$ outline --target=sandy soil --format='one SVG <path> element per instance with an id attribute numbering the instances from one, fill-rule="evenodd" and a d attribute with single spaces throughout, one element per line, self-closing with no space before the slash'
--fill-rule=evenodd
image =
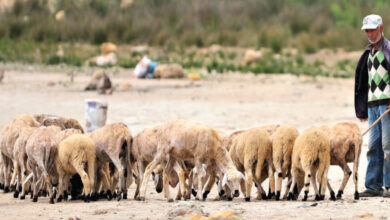
<path id="1" fill-rule="evenodd" d="M 85 74 L 77 74 L 74 83 L 69 83 L 69 77 L 65 73 L 69 70 L 9 70 L 0 86 L 0 126 L 3 126 L 17 114 L 22 113 L 32 114 L 47 113 L 76 118 L 85 125 L 84 114 L 85 109 L 84 98 L 98 98 L 108 101 L 108 122 L 125 122 L 134 134 L 145 128 L 173 119 L 183 119 L 201 122 L 229 133 L 235 130 L 253 127 L 265 124 L 287 123 L 296 125 L 301 131 L 309 127 L 340 121 L 350 121 L 359 123 L 363 132 L 368 126 L 355 120 L 353 104 L 353 79 L 342 79 L 298 77 L 290 75 L 261 75 L 257 76 L 246 74 L 212 75 L 203 80 L 192 83 L 187 80 L 132 80 L 128 72 L 121 71 L 112 78 L 118 89 L 111 95 L 99 95 L 95 92 L 87 92 L 81 91 L 90 78 Z M 353 219 L 367 216 L 371 218 L 387 219 L 390 214 L 389 206 L 390 199 L 375 198 L 353 201 L 353 183 L 351 179 L 347 185 L 344 196 L 344 200 L 315 202 L 312 195 L 308 202 L 272 201 L 255 201 L 248 203 L 241 197 L 231 202 L 213 200 L 217 193 L 215 186 L 206 202 L 196 201 L 179 201 L 172 203 L 166 202 L 161 194 L 156 193 L 150 180 L 145 203 L 132 200 L 134 184 L 129 189 L 129 199 L 125 201 L 102 201 L 87 203 L 73 201 L 50 205 L 47 198 L 42 198 L 36 203 L 14 199 L 11 194 L 0 193 L 0 219 L 68 219 L 73 216 L 82 219 L 179 219 L 177 210 L 188 209 L 208 214 L 227 209 L 234 210 L 241 219 L 273 218 L 278 219 L 294 218 L 311 219 Z M 359 189 L 363 191 L 366 166 L 367 137 L 365 137 L 359 172 Z M 330 182 L 337 191 L 343 177 L 341 169 L 333 166 L 329 172 Z M 126 81 L 132 85 L 127 91 L 120 86 Z M 48 86 L 51 81 L 55 86 Z M 256 195 L 253 190 L 252 198 Z"/>

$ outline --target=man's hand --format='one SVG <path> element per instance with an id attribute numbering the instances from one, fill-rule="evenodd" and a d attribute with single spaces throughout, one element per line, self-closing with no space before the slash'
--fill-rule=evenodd
<path id="1" fill-rule="evenodd" d="M 365 118 L 357 118 L 361 121 L 359 122 L 365 122 L 369 119 Z M 389 106 L 388 107 L 389 109 Z"/>

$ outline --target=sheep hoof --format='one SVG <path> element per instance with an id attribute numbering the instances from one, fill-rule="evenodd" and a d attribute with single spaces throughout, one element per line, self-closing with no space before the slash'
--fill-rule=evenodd
<path id="1" fill-rule="evenodd" d="M 145 197 L 141 197 L 140 196 L 139 201 L 145 201 Z"/>
<path id="2" fill-rule="evenodd" d="M 52 198 L 50 198 L 50 204 L 54 204 L 54 197 Z"/>
<path id="3" fill-rule="evenodd" d="M 320 195 L 317 194 L 315 197 L 316 202 L 317 201 L 321 200 Z"/>
<path id="4" fill-rule="evenodd" d="M 197 194 L 197 191 L 194 191 L 196 190 L 192 188 L 192 194 L 195 198 Z"/>
<path id="5" fill-rule="evenodd" d="M 268 199 L 271 199 L 275 198 L 275 193 L 273 192 L 268 194 Z"/>
<path id="6" fill-rule="evenodd" d="M 320 200 L 324 200 L 325 199 L 325 195 L 320 195 Z"/>
<path id="7" fill-rule="evenodd" d="M 57 202 L 61 202 L 63 198 L 63 196 L 61 195 L 57 198 Z"/>
<path id="8" fill-rule="evenodd" d="M 116 198 L 117 197 L 117 193 L 115 191 L 112 196 L 114 198 Z"/>
<path id="9" fill-rule="evenodd" d="M 206 200 L 207 197 L 210 192 L 211 191 L 205 191 L 203 194 L 203 200 Z"/>
<path id="10" fill-rule="evenodd" d="M 162 188 L 156 188 L 156 192 L 159 193 L 163 192 L 162 191 Z"/>
<path id="11" fill-rule="evenodd" d="M 9 187 L 4 187 L 4 193 L 8 193 L 10 191 Z"/>
<path id="12" fill-rule="evenodd" d="M 228 201 L 232 201 L 234 199 L 230 196 L 227 196 L 226 199 Z"/>
<path id="13" fill-rule="evenodd" d="M 341 199 L 342 197 L 343 191 L 339 190 L 337 195 L 337 199 Z"/>
<path id="14" fill-rule="evenodd" d="M 172 199 L 170 199 L 169 198 L 168 203 L 171 203 L 175 201 Z"/>
<path id="15" fill-rule="evenodd" d="M 123 197 L 119 194 L 118 193 L 117 200 L 118 201 L 120 201 L 122 198 Z"/>
<path id="16" fill-rule="evenodd" d="M 30 195 L 30 199 L 33 199 L 33 193 L 31 191 Z"/>
<path id="17" fill-rule="evenodd" d="M 14 198 L 18 198 L 19 194 L 19 191 L 15 191 L 13 195 Z"/>
<path id="18" fill-rule="evenodd" d="M 24 200 L 25 199 L 25 195 L 21 195 L 20 198 L 20 200 Z"/>
<path id="19" fill-rule="evenodd" d="M 110 190 L 107 190 L 107 199 L 110 200 L 114 197 L 113 196 Z"/>
<path id="20" fill-rule="evenodd" d="M 307 201 L 307 196 L 306 194 L 302 200 L 303 201 Z"/>
<path id="21" fill-rule="evenodd" d="M 177 200 L 181 200 L 182 199 L 181 196 L 178 196 L 174 199 Z"/>
<path id="22" fill-rule="evenodd" d="M 38 197 L 34 197 L 32 201 L 33 202 L 37 202 L 38 201 Z"/>
<path id="23" fill-rule="evenodd" d="M 90 198 L 91 200 L 90 195 L 86 196 L 84 196 L 84 202 L 90 202 Z"/>
<path id="24" fill-rule="evenodd" d="M 250 202 L 250 197 L 245 197 L 245 201 L 248 202 Z"/>
<path id="25" fill-rule="evenodd" d="M 2 184 L 0 184 L 0 189 L 3 190 L 4 189 L 4 185 Z"/>
<path id="26" fill-rule="evenodd" d="M 330 200 L 335 201 L 336 201 L 336 199 L 334 191 L 331 191 L 330 194 Z"/>
<path id="27" fill-rule="evenodd" d="M 354 199 L 357 200 L 359 200 L 359 194 L 356 190 L 354 194 Z"/>
<path id="28" fill-rule="evenodd" d="M 265 193 L 263 194 L 261 194 L 262 201 L 263 200 L 267 200 L 267 197 Z"/>
<path id="29" fill-rule="evenodd" d="M 126 200 L 127 200 L 127 193 L 124 193 L 123 195 L 123 199 Z"/>
<path id="30" fill-rule="evenodd" d="M 277 202 L 278 201 L 280 200 L 280 191 L 277 191 L 275 198 Z"/>
<path id="31" fill-rule="evenodd" d="M 96 201 L 100 198 L 99 197 L 97 193 L 92 193 L 91 195 L 91 199 L 92 201 Z"/>
<path id="32" fill-rule="evenodd" d="M 225 193 L 224 189 L 223 191 L 222 189 L 219 193 L 219 197 L 220 195 L 222 197 Z"/>

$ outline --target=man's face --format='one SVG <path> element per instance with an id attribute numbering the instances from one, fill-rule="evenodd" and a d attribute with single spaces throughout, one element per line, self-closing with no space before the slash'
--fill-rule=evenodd
<path id="1" fill-rule="evenodd" d="M 366 35 L 368 39 L 371 44 L 375 44 L 375 43 L 379 42 L 382 36 L 383 27 L 382 25 L 377 28 L 375 29 L 367 29 L 365 30 L 366 34 Z"/>

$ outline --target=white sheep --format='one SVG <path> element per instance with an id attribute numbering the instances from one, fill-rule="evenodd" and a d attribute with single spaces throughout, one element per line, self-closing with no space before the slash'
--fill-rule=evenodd
<path id="1" fill-rule="evenodd" d="M 291 171 L 292 175 L 292 183 L 290 187 L 290 192 L 287 198 L 289 200 L 296 200 L 302 187 L 304 186 L 304 196 L 303 201 L 306 201 L 308 196 L 310 183 L 311 180 L 316 196 L 316 200 L 323 200 L 326 188 L 328 171 L 330 162 L 330 143 L 329 138 L 320 128 L 309 128 L 302 132 L 297 138 L 293 147 L 292 160 L 292 167 Z M 316 176 L 319 185 L 319 189 L 317 189 Z"/>
<path id="2" fill-rule="evenodd" d="M 287 176 L 290 178 L 288 178 L 290 181 L 291 173 L 290 174 L 291 166 L 291 157 L 294 144 L 296 139 L 299 134 L 298 130 L 294 126 L 288 125 L 283 125 L 278 128 L 274 134 L 272 142 L 272 151 L 273 163 L 277 177 L 276 178 L 276 200 L 279 200 L 280 198 L 282 183 L 283 179 Z M 288 189 L 285 191 L 288 192 Z"/>

